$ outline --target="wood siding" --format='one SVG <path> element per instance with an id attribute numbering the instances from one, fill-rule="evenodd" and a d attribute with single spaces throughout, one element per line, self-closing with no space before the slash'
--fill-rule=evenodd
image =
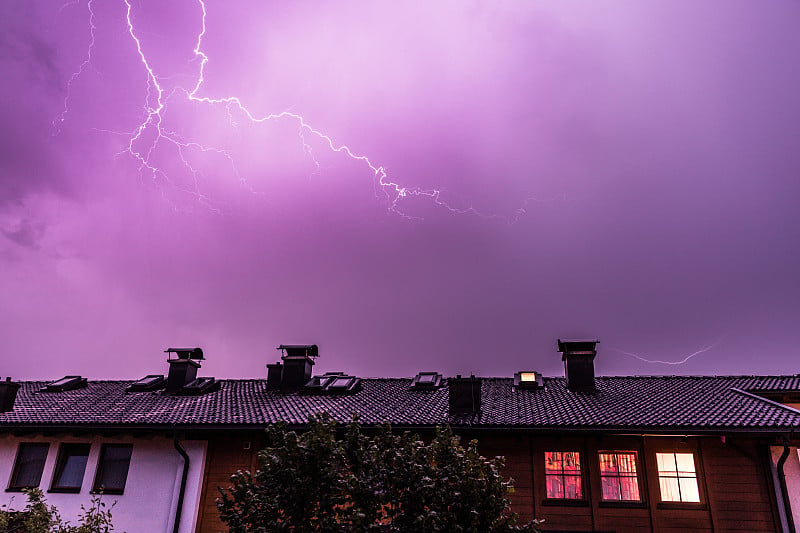
<path id="1" fill-rule="evenodd" d="M 498 434 L 477 434 L 481 453 L 488 457 L 505 456 L 504 476 L 514 478 L 515 490 L 511 497 L 512 508 L 524 522 L 536 517 L 544 520 L 543 531 L 587 531 L 629 533 L 652 532 L 677 533 L 681 531 L 736 532 L 780 532 L 766 450 L 754 440 L 742 437 L 728 437 L 724 443 L 719 437 L 692 438 L 616 436 L 539 436 L 528 434 Z M 229 485 L 229 476 L 238 469 L 255 471 L 255 452 L 264 443 L 254 438 L 220 438 L 209 441 L 208 460 L 199 516 L 200 533 L 226 532 L 216 510 L 217 487 Z M 641 503 L 632 505 L 601 501 L 598 451 L 636 451 Z M 701 503 L 697 504 L 662 504 L 655 453 L 667 451 L 694 453 Z M 546 500 L 544 457 L 545 451 L 577 451 L 581 453 L 584 501 L 576 502 Z M 244 449 L 245 441 L 252 443 L 249 450 Z M 473 437 L 465 434 L 464 441 Z"/>

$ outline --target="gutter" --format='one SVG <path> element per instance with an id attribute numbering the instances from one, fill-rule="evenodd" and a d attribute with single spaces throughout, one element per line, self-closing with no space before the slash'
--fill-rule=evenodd
<path id="1" fill-rule="evenodd" d="M 781 498 L 784 509 L 784 513 L 786 518 L 787 528 L 790 533 L 796 533 L 789 495 L 784 468 L 785 463 L 790 453 L 790 448 L 787 442 L 784 440 L 784 449 L 777 463 L 777 471 L 781 493 Z"/>
<path id="2" fill-rule="evenodd" d="M 190 459 L 184 448 L 182 447 L 177 438 L 174 438 L 174 447 L 181 455 L 184 461 L 182 476 L 174 522 L 173 533 L 178 533 L 179 529 L 185 493 L 185 491 L 190 463 Z"/>

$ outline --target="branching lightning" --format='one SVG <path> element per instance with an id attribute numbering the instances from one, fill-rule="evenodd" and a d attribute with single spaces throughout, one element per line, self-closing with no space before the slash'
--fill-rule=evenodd
<path id="1" fill-rule="evenodd" d="M 722 339 L 719 339 L 711 344 L 701 348 L 698 350 L 678 360 L 670 361 L 655 359 L 650 359 L 635 353 L 615 348 L 611 348 L 616 351 L 629 356 L 646 363 L 655 364 L 673 365 L 674 366 L 684 364 L 696 356 L 704 353 L 716 347 L 720 343 Z"/>
<path id="2" fill-rule="evenodd" d="M 73 83 L 83 74 L 84 70 L 91 64 L 92 58 L 92 53 L 95 43 L 95 32 L 96 28 L 95 19 L 95 15 L 93 9 L 93 0 L 87 0 L 87 10 L 89 14 L 89 42 L 85 59 L 81 63 L 76 71 L 74 71 L 68 80 L 66 86 L 66 93 L 64 98 L 62 111 L 59 115 L 53 122 L 54 134 L 60 133 L 61 124 L 65 121 L 68 110 L 68 105 Z M 61 9 L 62 10 L 78 2 L 73 2 L 63 5 Z"/>
<path id="3" fill-rule="evenodd" d="M 296 124 L 301 148 L 319 172 L 321 168 L 307 139 L 315 138 L 333 152 L 342 154 L 365 165 L 372 173 L 376 191 L 384 195 L 390 212 L 409 218 L 417 218 L 404 213 L 400 205 L 404 199 L 412 197 L 424 198 L 454 214 L 470 214 L 489 219 L 500 219 L 512 224 L 525 214 L 527 205 L 538 198 L 529 198 L 509 216 L 491 215 L 483 213 L 472 207 L 456 208 L 442 200 L 442 190 L 405 186 L 391 178 L 384 167 L 374 162 L 366 155 L 360 154 L 345 144 L 338 143 L 330 136 L 311 125 L 302 115 L 288 110 L 258 116 L 249 109 L 238 96 L 212 97 L 200 94 L 205 78 L 205 68 L 210 59 L 203 49 L 203 40 L 206 34 L 207 7 L 204 0 L 196 0 L 202 15 L 193 53 L 199 64 L 196 78 L 191 89 L 176 87 L 167 95 L 163 84 L 152 63 L 143 49 L 140 32 L 135 25 L 132 0 L 123 0 L 126 29 L 147 78 L 143 118 L 130 132 L 110 132 L 126 136 L 128 146 L 119 154 L 127 154 L 136 161 L 141 176 L 149 176 L 154 181 L 163 180 L 179 190 L 195 197 L 197 201 L 212 208 L 211 199 L 202 192 L 197 178 L 202 172 L 192 164 L 187 154 L 191 151 L 212 152 L 225 158 L 239 182 L 253 192 L 237 169 L 233 154 L 225 149 L 206 145 L 187 139 L 165 127 L 165 113 L 172 98 L 182 97 L 194 105 L 225 106 L 231 124 L 235 124 L 233 111 L 238 112 L 252 124 L 261 124 L 269 121 L 290 120 Z M 188 174 L 192 177 L 194 186 L 189 189 L 180 186 L 170 178 L 168 170 L 159 165 L 155 155 L 163 144 L 170 145 Z M 91 63 L 96 27 L 93 0 L 88 0 L 89 26 L 90 41 L 85 59 L 69 79 L 62 113 L 53 121 L 56 134 L 67 115 L 71 86 Z"/>

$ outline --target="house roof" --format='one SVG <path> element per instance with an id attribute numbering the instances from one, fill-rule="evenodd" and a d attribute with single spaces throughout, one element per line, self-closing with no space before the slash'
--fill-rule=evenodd
<path id="1" fill-rule="evenodd" d="M 671 432 L 785 432 L 800 429 L 800 411 L 757 396 L 753 391 L 800 391 L 800 376 L 637 376 L 596 378 L 597 392 L 574 392 L 567 389 L 564 378 L 545 378 L 543 390 L 514 390 L 512 378 L 481 378 L 481 412 L 467 415 L 448 415 L 448 380 L 435 390 L 411 390 L 411 378 L 364 378 L 358 391 L 338 395 L 309 392 L 284 393 L 268 390 L 266 380 L 220 380 L 220 390 L 198 396 L 175 396 L 156 392 L 125 392 L 132 381 L 89 381 L 88 387 L 62 392 L 40 392 L 47 382 L 22 382 L 13 411 L 0 414 L 0 428 L 33 429 L 85 428 L 128 429 L 187 429 L 252 428 L 283 420 L 292 424 L 303 424 L 312 413 L 327 412 L 340 422 L 348 422 L 356 412 L 361 422 L 368 425 L 389 421 L 395 426 L 418 427 L 446 424 L 479 428 L 501 427 L 548 430 L 625 430 Z"/>

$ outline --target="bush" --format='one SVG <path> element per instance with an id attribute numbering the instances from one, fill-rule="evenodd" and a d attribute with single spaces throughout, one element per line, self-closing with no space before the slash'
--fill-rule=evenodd
<path id="1" fill-rule="evenodd" d="M 510 511 L 508 495 L 513 489 L 511 480 L 504 481 L 500 476 L 501 458 L 488 460 L 479 454 L 474 440 L 464 447 L 448 426 L 437 428 L 435 437 L 429 445 L 408 432 L 395 436 L 388 424 L 381 426 L 373 436 L 365 435 L 355 420 L 347 426 L 342 438 L 337 438 L 334 421 L 325 414 L 309 418 L 309 430 L 300 434 L 289 430 L 284 422 L 268 428 L 268 447 L 258 453 L 259 467 L 255 474 L 239 471 L 231 477 L 232 487 L 222 489 L 217 503 L 221 518 L 233 533 L 277 531 L 354 531 L 441 532 L 534 531 L 535 522 L 522 526 L 517 525 L 517 516 Z"/>
<path id="2" fill-rule="evenodd" d="M 79 525 L 74 526 L 62 520 L 56 506 L 48 506 L 42 491 L 37 488 L 24 490 L 27 497 L 27 505 L 23 510 L 19 511 L 11 509 L 6 506 L 0 507 L 0 533 L 109 533 L 113 531 L 111 508 L 107 508 L 100 495 L 93 496 L 90 507 L 81 506 L 82 512 L 79 516 Z"/>

